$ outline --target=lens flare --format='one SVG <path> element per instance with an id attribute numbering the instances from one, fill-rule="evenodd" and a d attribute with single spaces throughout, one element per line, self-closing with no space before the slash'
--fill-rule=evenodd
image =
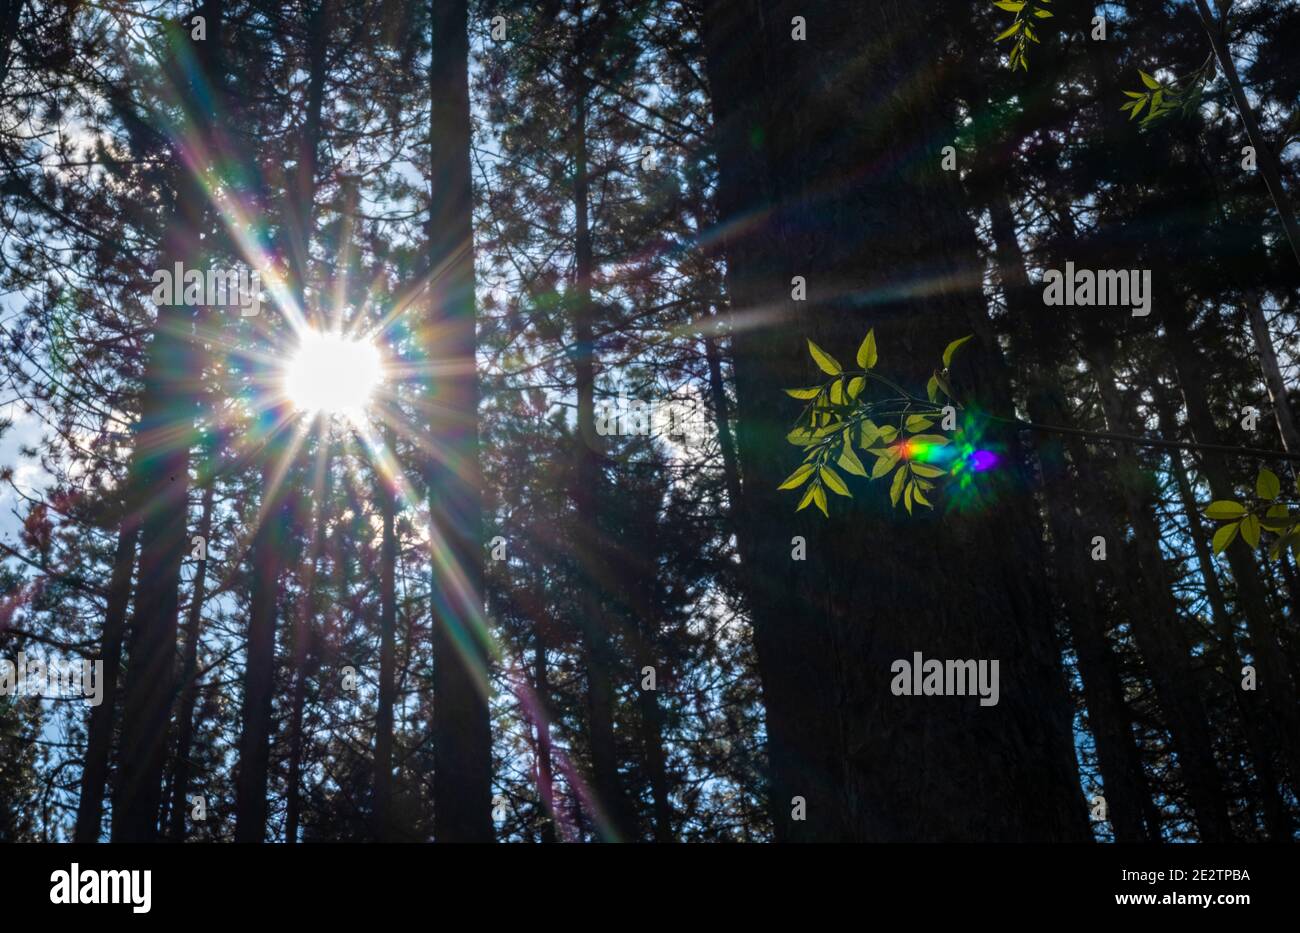
<path id="1" fill-rule="evenodd" d="M 378 349 L 371 341 L 352 339 L 339 334 L 310 332 L 303 334 L 284 371 L 284 393 L 299 411 L 314 413 L 359 413 L 364 409 L 382 380 L 382 360 Z"/>

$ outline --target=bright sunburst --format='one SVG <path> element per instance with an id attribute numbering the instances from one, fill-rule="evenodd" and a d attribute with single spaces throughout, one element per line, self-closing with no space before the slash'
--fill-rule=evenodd
<path id="1" fill-rule="evenodd" d="M 284 393 L 298 410 L 310 412 L 359 414 L 368 403 L 382 380 L 382 363 L 379 349 L 370 341 L 332 333 L 307 332 L 302 335 L 285 369 L 284 378 Z"/>

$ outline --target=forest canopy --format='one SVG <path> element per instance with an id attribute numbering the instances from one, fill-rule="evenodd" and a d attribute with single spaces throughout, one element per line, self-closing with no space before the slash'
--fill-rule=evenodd
<path id="1" fill-rule="evenodd" d="M 862 2 L 827 0 L 139 0 L 0 0 L 0 842 L 1295 841 L 1300 813 L 1300 331 L 1300 57 L 1300 4 L 1259 0 Z"/>

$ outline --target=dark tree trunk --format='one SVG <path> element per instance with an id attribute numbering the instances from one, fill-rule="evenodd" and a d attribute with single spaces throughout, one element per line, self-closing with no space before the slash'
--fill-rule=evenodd
<path id="1" fill-rule="evenodd" d="M 471 129 L 468 88 L 468 14 L 465 0 L 437 0 L 432 4 L 433 60 L 431 79 L 432 197 L 429 266 L 434 300 L 424 346 L 440 372 L 438 405 L 431 410 L 431 431 L 446 455 L 441 463 L 430 465 L 427 475 L 434 544 L 433 613 L 433 678 L 434 834 L 437 841 L 489 842 L 494 838 L 491 816 L 491 743 L 489 713 L 488 631 L 483 599 L 482 482 L 479 458 L 471 167 L 470 162 Z"/>
<path id="2" fill-rule="evenodd" d="M 659 589 L 659 497 L 656 486 L 651 486 L 657 491 L 644 497 L 647 506 L 633 509 L 630 527 L 635 547 L 624 545 L 619 548 L 618 561 L 624 581 L 623 589 L 635 639 L 636 679 L 639 738 L 645 779 L 649 786 L 652 809 L 652 838 L 659 843 L 674 842 L 672 823 L 673 814 L 664 741 L 664 713 L 658 697 L 667 673 L 659 628 L 662 601 Z M 646 689 L 641 685 L 648 669 L 654 669 L 655 689 Z"/>
<path id="3" fill-rule="evenodd" d="M 1270 714 L 1265 721 L 1275 724 L 1274 732 L 1288 766 L 1293 787 L 1300 786 L 1300 713 L 1297 709 L 1296 694 L 1283 650 L 1276 618 L 1268 604 L 1263 582 L 1248 546 L 1236 542 L 1224 552 L 1235 583 L 1238 607 L 1247 622 L 1252 656 L 1259 672 L 1259 688 Z M 1204 444 L 1221 444 L 1205 387 L 1207 376 L 1199 352 L 1194 344 L 1186 309 L 1171 302 L 1172 313 L 1167 316 L 1166 327 L 1187 415 L 1188 427 L 1195 441 Z M 1214 499 L 1237 499 L 1236 491 L 1225 461 L 1219 453 L 1204 451 L 1201 458 L 1202 470 Z"/>
<path id="4" fill-rule="evenodd" d="M 723 463 L 724 479 L 728 497 L 728 513 L 739 535 L 737 513 L 741 499 L 741 484 L 734 439 L 721 364 L 722 357 L 716 334 L 709 334 L 704 339 L 711 404 Z"/>
<path id="5" fill-rule="evenodd" d="M 1075 482 L 1065 458 L 1068 447 L 1080 472 L 1089 468 L 1081 458 L 1082 444 L 1067 445 L 1054 435 L 1040 435 L 1038 449 L 1047 513 L 1065 616 L 1077 656 L 1089 723 L 1095 742 L 1109 818 L 1117 842 L 1151 841 L 1159 837 L 1159 825 L 1146 825 L 1144 816 L 1151 802 L 1117 663 L 1108 638 L 1105 608 L 1096 590 L 1097 564 L 1091 559 L 1093 533 L 1084 528 L 1076 509 Z M 989 203 L 998 274 L 1006 298 L 1008 314 L 1015 323 L 1014 354 L 1026 372 L 1025 389 L 1029 419 L 1042 424 L 1069 426 L 1071 419 L 1055 373 L 1049 371 L 1053 361 L 1065 358 L 1065 329 L 1034 327 L 1036 315 L 1010 203 L 998 193 Z"/>
<path id="6" fill-rule="evenodd" d="M 332 477 L 333 461 L 327 430 L 322 424 L 317 434 L 318 456 L 311 500 L 306 504 L 312 512 L 311 523 L 311 542 L 302 589 L 301 603 L 295 614 L 293 638 L 293 686 L 290 717 L 286 796 L 285 843 L 297 843 L 301 816 L 301 780 L 303 751 L 305 742 L 304 725 L 308 678 L 314 674 L 314 664 L 309 666 L 309 659 L 315 657 L 311 644 L 316 635 L 317 591 L 320 561 L 325 545 L 325 536 L 333 487 Z M 345 584 L 340 590 L 340 599 L 347 593 Z"/>
<path id="7" fill-rule="evenodd" d="M 1291 452 L 1300 452 L 1300 431 L 1297 427 L 1287 391 L 1262 305 L 1262 294 L 1257 292 L 1247 297 L 1246 310 L 1265 383 L 1284 448 Z"/>
<path id="8" fill-rule="evenodd" d="M 136 431 L 138 476 L 128 480 L 140 517 L 139 585 L 135 594 L 135 611 L 129 639 L 117 784 L 114 790 L 112 837 L 114 842 L 153 842 L 158 836 L 169 723 L 176 693 L 176 660 L 181 562 L 188 548 L 189 444 L 197 408 L 196 374 L 202 369 L 193 332 L 194 314 L 181 303 L 181 283 L 175 282 L 172 305 L 161 306 L 146 357 L 140 420 Z M 177 57 L 168 64 L 194 113 L 199 135 L 207 142 L 224 85 L 221 46 L 224 0 L 206 0 L 198 10 L 207 22 L 207 39 L 190 49 L 198 68 Z M 178 261 L 197 268 L 203 247 L 200 235 L 210 214 L 200 171 L 191 169 L 177 153 L 172 204 L 160 256 L 161 268 L 171 269 Z"/>
<path id="9" fill-rule="evenodd" d="M 259 516 L 252 549 L 253 577 L 246 655 L 246 665 L 236 798 L 236 843 L 260 843 L 265 840 L 268 805 L 267 796 L 274 680 L 276 609 L 284 544 L 285 506 L 286 497 L 278 470 L 278 458 L 272 454 L 262 472 L 262 488 L 268 491 Z"/>
<path id="10" fill-rule="evenodd" d="M 1026 499 L 1000 494 L 973 510 L 904 515 L 879 485 L 860 484 L 852 500 L 837 499 L 829 520 L 809 509 L 795 515 L 795 499 L 776 488 L 800 459 L 784 438 L 796 413 L 782 390 L 814 379 L 805 337 L 850 360 L 869 327 L 875 327 L 883 369 L 920 391 L 947 342 L 967 334 L 983 310 L 974 245 L 955 180 L 941 171 L 938 145 L 952 135 L 934 79 L 919 78 L 915 62 L 933 49 L 937 22 L 924 5 L 894 1 L 855 7 L 825 2 L 706 3 L 704 37 L 717 122 L 722 223 L 747 218 L 745 234 L 732 229 L 725 241 L 737 326 L 734 342 L 743 513 L 771 517 L 746 545 L 756 646 L 766 705 L 772 810 L 778 840 L 1081 840 L 1089 837 L 1071 739 L 1070 714 L 1045 588 L 1033 578 L 1040 558 L 1036 515 Z M 917 651 L 929 658 L 999 659 L 1002 693 L 997 706 L 982 707 L 975 698 L 892 696 L 890 664 Z M 969 399 L 1001 394 L 996 346 L 972 346 L 957 373 Z M 1024 466 L 1012 455 L 984 491 L 1024 478 Z M 808 300 L 801 306 L 790 301 L 792 275 L 807 276 Z M 807 561 L 791 561 L 791 536 L 806 537 Z M 806 17 L 807 41 L 791 41 L 791 18 Z M 806 820 L 792 819 L 793 797 L 805 798 Z"/>
<path id="11" fill-rule="evenodd" d="M 1265 713 L 1255 696 L 1239 689 L 1242 659 L 1237 648 L 1234 628 L 1208 543 L 1211 539 L 1201 519 L 1194 492 L 1186 471 L 1181 450 L 1170 450 L 1170 465 L 1184 513 L 1214 625 L 1214 656 L 1224 687 L 1232 696 L 1245 737 L 1265 823 L 1271 838 L 1281 841 L 1289 839 L 1292 831 L 1290 818 L 1278 788 L 1273 752 L 1259 726 Z M 1177 436 L 1177 423 L 1166 399 L 1160 399 L 1160 423 L 1162 436 L 1169 438 Z"/>
<path id="12" fill-rule="evenodd" d="M 1233 100 L 1252 146 L 1255 150 L 1258 168 L 1272 199 L 1284 232 L 1296 261 L 1300 264 L 1300 227 L 1281 180 L 1281 169 L 1278 154 L 1263 135 L 1256 116 L 1242 85 L 1232 53 L 1227 44 L 1225 23 L 1213 16 L 1206 0 L 1196 0 L 1196 7 L 1219 64 L 1226 77 Z"/>
<path id="13" fill-rule="evenodd" d="M 1130 445 L 1119 445 L 1117 478 L 1133 530 L 1134 558 L 1129 566 L 1136 568 L 1145 602 L 1131 620 L 1134 637 L 1146 662 L 1167 725 L 1177 748 L 1181 774 L 1201 841 L 1229 841 L 1232 837 L 1227 800 L 1214 756 L 1212 736 L 1204 703 L 1201 673 L 1194 666 L 1187 637 L 1175 603 L 1151 502 L 1137 489 L 1143 471 Z M 1116 387 L 1105 337 L 1094 333 L 1089 355 L 1108 424 L 1112 432 L 1130 433 L 1124 403 Z"/>
<path id="14" fill-rule="evenodd" d="M 294 494 L 286 489 L 281 475 L 292 467 L 286 462 L 292 453 L 282 433 L 270 439 L 266 447 L 262 483 L 265 494 L 252 549 L 253 574 L 236 807 L 236 841 L 259 843 L 265 841 L 272 709 L 273 705 L 276 620 L 286 518 Z M 323 1 L 313 8 L 307 23 L 308 81 L 305 121 L 297 139 L 297 169 L 282 206 L 282 245 L 289 258 L 289 287 L 299 308 L 304 310 L 317 183 L 317 165 L 326 74 L 326 52 L 330 5 Z"/>
<path id="15" fill-rule="evenodd" d="M 127 515 L 120 528 L 107 595 L 101 652 L 104 662 L 104 689 L 102 702 L 92 709 L 88 731 L 86 755 L 83 768 L 74 841 L 81 844 L 96 843 L 100 836 L 104 793 L 108 774 L 127 610 L 132 590 L 131 586 L 139 528 L 135 515 Z"/>
<path id="16" fill-rule="evenodd" d="M 187 613 L 180 685 L 181 689 L 176 716 L 178 727 L 176 753 L 170 799 L 170 840 L 182 843 L 186 834 L 187 795 L 189 787 L 195 709 L 198 699 L 198 647 L 202 629 L 202 609 L 204 604 L 207 564 L 206 558 L 198 561 L 193 579 L 191 600 Z M 204 489 L 198 531 L 205 543 L 209 543 L 214 502 L 215 480 L 210 476 Z"/>
<path id="17" fill-rule="evenodd" d="M 542 843 L 553 843 L 557 841 L 553 770 L 552 741 L 550 727 L 550 688 L 545 644 L 539 634 L 534 637 L 534 666 L 533 677 L 537 708 L 534 718 L 534 727 L 536 731 L 536 773 L 539 797 L 544 811 L 541 838 Z"/>
<path id="18" fill-rule="evenodd" d="M 577 404 L 576 457 L 572 494 L 575 515 L 574 544 L 581 571 L 581 640 L 587 676 L 587 706 L 592 788 L 598 813 L 594 815 L 600 835 L 611 842 L 632 836 L 633 824 L 619 772 L 614 726 L 616 697 L 612 670 L 615 662 L 602 591 L 608 576 L 599 529 L 598 501 L 603 484 L 600 441 L 595 431 L 595 389 L 594 308 L 592 294 L 593 250 L 589 224 L 589 181 L 587 159 L 587 91 L 583 77 L 575 77 L 574 121 L 575 157 L 573 207 L 576 219 L 573 358 Z M 580 69 L 584 59 L 580 50 L 576 57 Z"/>
<path id="19" fill-rule="evenodd" d="M 180 287 L 172 295 L 177 304 L 160 306 L 151 342 L 146 351 L 140 420 L 135 432 L 137 446 L 132 462 L 137 471 L 127 481 L 134 513 L 126 522 L 140 525 L 139 581 L 129 636 L 117 781 L 113 796 L 112 841 L 117 842 L 154 842 L 158 837 L 169 724 L 176 691 L 179 590 L 182 559 L 188 549 L 190 439 L 196 413 L 195 373 L 198 362 L 192 310 L 181 305 Z M 206 194 L 185 169 L 179 167 L 159 267 L 171 270 L 178 261 L 194 267 L 201 252 L 199 233 L 206 217 Z M 210 51 L 199 56 L 214 74 Z"/>
<path id="20" fill-rule="evenodd" d="M 387 479 L 381 476 L 378 480 L 378 494 L 382 518 L 382 546 L 380 576 L 380 659 L 374 764 L 374 812 L 376 837 L 381 841 L 393 841 L 392 813 L 392 772 L 396 661 L 395 631 L 396 623 L 396 576 L 397 544 L 395 527 L 396 513 L 394 493 Z"/>

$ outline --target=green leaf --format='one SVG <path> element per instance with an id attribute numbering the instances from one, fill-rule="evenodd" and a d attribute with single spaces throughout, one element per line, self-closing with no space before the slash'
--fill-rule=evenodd
<path id="1" fill-rule="evenodd" d="M 1123 91 L 1122 93 L 1131 98 L 1140 99 L 1145 99 L 1147 95 L 1145 93 L 1133 91 Z"/>
<path id="2" fill-rule="evenodd" d="M 819 476 L 826 486 L 839 495 L 847 497 L 852 497 L 847 486 L 841 477 L 832 468 L 824 465 L 819 468 Z"/>
<path id="3" fill-rule="evenodd" d="M 815 495 L 819 485 L 815 482 L 809 486 L 801 499 L 795 511 L 800 511 L 814 501 Z"/>
<path id="4" fill-rule="evenodd" d="M 898 436 L 898 430 L 892 425 L 878 426 L 877 433 L 877 438 L 887 444 L 891 444 Z"/>
<path id="5" fill-rule="evenodd" d="M 1269 507 L 1266 513 L 1266 517 L 1270 519 L 1285 519 L 1289 518 L 1289 509 L 1285 504 L 1278 503 Z"/>
<path id="6" fill-rule="evenodd" d="M 808 428 L 802 427 L 797 427 L 787 434 L 786 438 L 789 443 L 799 446 L 806 446 L 814 441 L 813 434 Z"/>
<path id="7" fill-rule="evenodd" d="M 997 36 L 994 41 L 997 42 L 1007 38 L 1017 33 L 1020 30 L 1022 23 L 1018 20 L 1008 28 Z"/>
<path id="8" fill-rule="evenodd" d="M 787 394 L 794 398 L 802 400 L 810 400 L 816 397 L 821 392 L 821 387 L 809 387 L 811 388 L 789 389 L 783 389 Z"/>
<path id="9" fill-rule="evenodd" d="M 915 443 L 937 446 L 943 446 L 951 442 L 951 438 L 945 435 L 933 434 L 916 434 L 908 440 Z"/>
<path id="10" fill-rule="evenodd" d="M 814 469 L 814 465 L 810 463 L 805 463 L 797 468 L 778 488 L 781 490 L 797 488 L 805 483 L 812 474 Z"/>
<path id="11" fill-rule="evenodd" d="M 1149 88 L 1154 90 L 1161 87 L 1160 83 L 1152 76 L 1143 71 L 1139 70 L 1139 74 L 1144 85 Z"/>
<path id="12" fill-rule="evenodd" d="M 907 475 L 907 470 L 899 469 L 896 473 L 890 490 L 891 504 L 896 507 L 904 485 Z"/>
<path id="13" fill-rule="evenodd" d="M 1240 523 L 1232 523 L 1221 527 L 1217 530 L 1213 538 L 1213 553 L 1217 555 L 1223 552 L 1235 539 L 1240 529 Z"/>
<path id="14" fill-rule="evenodd" d="M 843 449 L 837 462 L 839 467 L 849 473 L 864 477 L 868 476 L 867 471 L 846 437 Z"/>
<path id="15" fill-rule="evenodd" d="M 897 463 L 899 459 L 898 451 L 886 454 L 879 457 L 874 466 L 870 478 L 874 480 L 887 474 Z"/>
<path id="16" fill-rule="evenodd" d="M 832 405 L 844 405 L 844 382 L 840 379 L 836 379 L 832 384 L 829 394 L 829 398 Z"/>
<path id="17" fill-rule="evenodd" d="M 919 482 L 914 484 L 913 495 L 915 502 L 926 507 L 933 508 L 932 504 L 924 498 L 922 492 L 921 485 Z"/>
<path id="18" fill-rule="evenodd" d="M 1130 119 L 1134 119 L 1143 108 L 1147 102 L 1145 96 L 1141 101 L 1136 102 L 1131 112 Z"/>
<path id="19" fill-rule="evenodd" d="M 928 465 L 913 462 L 909 464 L 912 472 L 920 476 L 930 478 L 936 478 L 945 475 L 945 471 L 943 469 Z"/>
<path id="20" fill-rule="evenodd" d="M 856 360 L 861 368 L 870 370 L 875 367 L 878 357 L 874 329 L 870 329 L 857 351 Z"/>
<path id="21" fill-rule="evenodd" d="M 972 339 L 973 335 L 969 335 L 955 340 L 948 345 L 945 350 L 942 358 L 944 367 L 948 369 L 955 351 L 968 341 Z"/>
<path id="22" fill-rule="evenodd" d="M 1263 529 L 1279 534 L 1290 531 L 1296 523 L 1295 520 L 1286 515 L 1271 517 L 1266 515 L 1265 517 L 1260 519 L 1260 524 Z"/>
<path id="23" fill-rule="evenodd" d="M 823 350 L 809 338 L 808 341 L 809 349 L 812 357 L 820 369 L 830 375 L 838 375 L 843 371 L 837 361 Z"/>
<path id="24" fill-rule="evenodd" d="M 939 390 L 939 384 L 936 376 L 932 375 L 927 384 L 927 396 L 930 401 L 933 402 L 937 401 Z"/>
<path id="25" fill-rule="evenodd" d="M 848 394 L 849 398 L 855 400 L 861 392 L 865 385 L 866 381 L 864 377 L 858 376 L 851 379 L 848 385 Z"/>
<path id="26" fill-rule="evenodd" d="M 1041 19 L 1044 18 L 1050 18 L 1054 16 L 1054 14 L 1047 10 L 1039 9 L 1034 12 L 1034 16 Z"/>
<path id="27" fill-rule="evenodd" d="M 1260 523 L 1258 518 L 1252 514 L 1248 514 L 1240 521 L 1241 532 L 1242 538 L 1253 548 L 1258 548 L 1260 537 Z"/>
<path id="28" fill-rule="evenodd" d="M 905 485 L 904 500 L 904 504 L 909 515 L 912 515 L 914 487 L 914 483 L 909 482 Z"/>
<path id="29" fill-rule="evenodd" d="M 865 449 L 871 446 L 877 437 L 880 429 L 875 423 L 868 419 L 864 419 L 861 425 L 860 446 Z"/>
<path id="30" fill-rule="evenodd" d="M 994 5 L 999 8 L 1012 13 L 1018 13 L 1025 6 L 1025 2 L 1014 2 L 1014 0 L 995 0 Z"/>
<path id="31" fill-rule="evenodd" d="M 1261 468 L 1257 478 L 1256 489 L 1257 496 L 1263 499 L 1270 500 L 1276 499 L 1280 492 L 1280 480 L 1273 472 L 1266 468 Z"/>
<path id="32" fill-rule="evenodd" d="M 905 429 L 910 433 L 915 433 L 924 430 L 933 426 L 934 422 L 920 415 L 913 414 L 907 417 L 905 425 Z"/>
<path id="33" fill-rule="evenodd" d="M 827 498 L 823 487 L 819 483 L 814 489 L 813 501 L 822 512 L 825 517 L 829 518 L 827 507 Z"/>
<path id="34" fill-rule="evenodd" d="M 934 377 L 939 386 L 948 397 L 955 400 L 956 396 L 952 390 L 951 386 L 946 377 L 943 373 L 936 373 Z"/>
<path id="35" fill-rule="evenodd" d="M 1231 520 L 1241 518 L 1246 512 L 1246 508 L 1239 503 L 1227 500 L 1219 500 L 1211 503 L 1204 511 L 1206 517 L 1216 520 Z"/>

